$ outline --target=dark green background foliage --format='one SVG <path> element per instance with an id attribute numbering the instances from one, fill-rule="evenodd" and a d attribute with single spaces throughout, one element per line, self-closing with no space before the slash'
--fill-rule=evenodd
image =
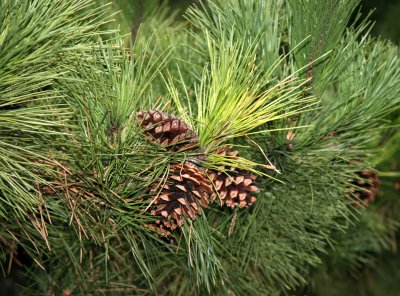
<path id="1" fill-rule="evenodd" d="M 34 295 L 249 295 L 393 295 L 400 289 L 396 250 L 400 212 L 399 191 L 393 186 L 400 181 L 399 155 L 400 59 L 396 44 L 399 40 L 397 12 L 400 6 L 395 0 L 385 6 L 382 1 L 366 1 L 361 8 L 359 0 L 290 0 L 286 1 L 214 0 L 188 7 L 194 1 L 137 1 L 119 0 L 107 5 L 108 1 L 0 0 L 0 259 L 4 276 L 0 293 Z M 255 205 L 245 209 L 229 209 L 213 204 L 194 222 L 189 220 L 169 239 L 155 235 L 145 226 L 156 219 L 146 212 L 150 199 L 148 188 L 166 177 L 170 165 L 196 156 L 185 152 L 174 153 L 146 139 L 135 121 L 136 111 L 158 109 L 180 116 L 198 133 L 203 154 L 228 144 L 239 150 L 241 158 L 235 161 L 211 156 L 201 165 L 216 168 L 224 161 L 258 175 L 259 191 Z M 354 184 L 359 171 L 377 169 L 382 181 L 378 198 L 368 206 L 359 207 L 352 196 L 357 188 Z M 378 10 L 368 19 L 369 10 L 375 6 Z M 373 35 L 391 38 L 394 43 L 377 38 Z M 373 18 L 378 23 L 371 28 Z"/>

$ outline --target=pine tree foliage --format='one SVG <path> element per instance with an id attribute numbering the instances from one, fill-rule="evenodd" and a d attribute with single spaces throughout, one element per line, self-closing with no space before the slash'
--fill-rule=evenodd
<path id="1" fill-rule="evenodd" d="M 115 15 L 124 32 L 131 30 L 130 37 L 104 33 L 114 26 L 106 22 L 115 12 L 97 1 L 99 8 L 93 8 L 92 1 L 46 1 L 21 0 L 0 2 L 0 176 L 0 243 L 3 272 L 16 263 L 22 251 L 34 261 L 24 268 L 29 283 L 23 287 L 26 294 L 68 295 L 277 295 L 294 293 L 334 266 L 353 270 L 373 262 L 374 254 L 392 247 L 392 233 L 396 231 L 399 205 L 395 198 L 360 207 L 354 192 L 361 189 L 354 183 L 360 171 L 373 169 L 383 158 L 378 155 L 382 138 L 389 137 L 385 150 L 396 141 L 396 129 L 390 126 L 390 114 L 400 106 L 400 73 L 398 47 L 368 36 L 370 24 L 366 20 L 351 24 L 351 16 L 360 1 L 309 0 L 273 1 L 208 0 L 187 10 L 185 23 L 176 24 L 169 9 L 156 9 L 154 0 L 142 8 L 135 4 L 128 6 L 141 17 L 130 22 L 130 13 Z M 257 175 L 257 202 L 245 209 L 232 209 L 213 203 L 194 221 L 189 219 L 169 236 L 161 236 L 149 227 L 158 218 L 150 214 L 154 201 L 151 188 L 164 185 L 173 166 L 190 162 L 204 170 L 213 169 L 228 175 L 236 168 Z M 199 136 L 198 150 L 174 151 L 148 138 L 138 120 L 138 111 L 158 110 L 179 117 Z M 214 152 L 228 146 L 239 151 L 240 157 L 225 156 Z M 110 8 L 117 8 L 125 1 L 116 1 Z"/>
<path id="2" fill-rule="evenodd" d="M 101 33 L 93 31 L 102 23 L 107 22 L 102 16 L 102 11 L 82 1 L 72 1 L 68 3 L 49 1 L 5 1 L 0 2 L 0 74 L 1 78 L 0 87 L 0 194 L 1 203 L 0 210 L 0 218 L 2 222 L 1 238 L 7 245 L 2 251 L 12 257 L 18 245 L 25 245 L 23 237 L 32 242 L 41 237 L 45 227 L 40 221 L 39 214 L 43 215 L 42 206 L 44 202 L 37 190 L 37 181 L 45 182 L 42 176 L 37 173 L 39 169 L 46 170 L 43 164 L 49 156 L 46 151 L 52 144 L 55 134 L 64 132 L 61 128 L 72 114 L 66 105 L 60 102 L 61 92 L 52 87 L 56 78 L 68 70 L 69 65 L 63 63 L 62 58 L 65 52 L 90 40 L 93 36 Z M 25 247 L 26 252 L 39 252 L 39 245 Z M 86 14 L 81 13 L 86 9 Z"/>

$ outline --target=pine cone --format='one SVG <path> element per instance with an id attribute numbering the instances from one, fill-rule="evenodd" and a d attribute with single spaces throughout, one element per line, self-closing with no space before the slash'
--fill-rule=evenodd
<path id="1" fill-rule="evenodd" d="M 368 204 L 374 201 L 379 191 L 380 185 L 380 180 L 378 174 L 374 171 L 363 171 L 358 173 L 358 175 L 361 179 L 356 180 L 352 183 L 360 188 L 353 192 L 355 196 L 366 204 Z"/>
<path id="2" fill-rule="evenodd" d="M 256 201 L 255 197 L 251 195 L 254 192 L 258 192 L 258 188 L 253 184 L 257 177 L 245 171 L 230 166 L 228 174 L 221 171 L 209 170 L 208 169 L 207 174 L 214 185 L 214 187 L 218 194 L 221 204 L 233 208 L 237 206 L 241 208 L 247 207 L 251 205 Z M 226 155 L 231 157 L 235 157 L 238 155 L 238 151 L 229 151 L 229 148 L 226 147 L 213 152 L 216 154 Z"/>
<path id="3" fill-rule="evenodd" d="M 200 215 L 202 207 L 207 209 L 210 197 L 213 193 L 212 185 L 204 172 L 195 165 L 186 162 L 182 164 L 176 164 L 171 167 L 168 178 L 166 182 L 161 189 L 156 187 L 152 188 L 151 193 L 157 197 L 153 204 L 158 206 L 150 214 L 161 217 L 152 226 L 160 230 L 161 234 L 169 235 L 171 231 L 184 224 L 183 216 L 195 220 L 196 216 Z"/>
<path id="4" fill-rule="evenodd" d="M 196 133 L 187 126 L 185 122 L 172 115 L 168 115 L 160 111 L 154 110 L 148 111 L 141 111 L 137 113 L 138 122 L 145 131 L 146 136 L 153 141 L 157 142 L 163 146 L 169 148 L 173 151 L 179 151 L 193 149 L 198 146 L 198 139 Z"/>

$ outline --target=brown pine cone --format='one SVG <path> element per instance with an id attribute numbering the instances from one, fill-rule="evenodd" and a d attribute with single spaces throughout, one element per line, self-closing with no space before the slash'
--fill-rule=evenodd
<path id="1" fill-rule="evenodd" d="M 227 173 L 221 171 L 211 170 L 207 170 L 207 175 L 213 183 L 215 191 L 219 194 L 213 196 L 219 198 L 221 205 L 225 205 L 232 208 L 237 207 L 243 208 L 252 205 L 256 200 L 255 196 L 250 195 L 254 192 L 258 192 L 258 188 L 254 184 L 256 177 L 248 172 L 230 166 Z M 238 151 L 230 151 L 228 147 L 224 147 L 213 152 L 215 154 L 225 155 L 233 158 L 238 155 Z"/>
<path id="2" fill-rule="evenodd" d="M 198 138 L 195 132 L 189 128 L 185 122 L 175 116 L 169 115 L 157 110 L 151 110 L 149 111 L 141 111 L 137 113 L 138 122 L 141 127 L 145 129 L 146 136 L 151 140 L 157 142 L 163 146 L 175 151 L 179 151 L 195 149 L 198 147 Z"/>
<path id="3" fill-rule="evenodd" d="M 228 175 L 222 172 L 215 172 L 208 172 L 208 175 L 213 183 L 220 199 L 221 205 L 225 205 L 232 208 L 237 207 L 243 208 L 252 205 L 256 200 L 255 196 L 250 195 L 254 192 L 258 192 L 258 188 L 254 184 L 255 179 L 256 181 L 256 176 L 248 174 L 244 171 L 234 171 Z"/>
<path id="4" fill-rule="evenodd" d="M 196 165 L 187 162 L 182 164 L 176 164 L 171 167 L 166 183 L 161 186 L 161 189 L 156 187 L 152 188 L 151 193 L 157 197 L 154 203 L 157 207 L 151 211 L 151 215 L 161 217 L 152 226 L 160 230 L 161 234 L 170 234 L 170 231 L 182 226 L 184 222 L 183 217 L 187 217 L 193 220 L 201 213 L 201 208 L 207 208 L 210 198 L 213 193 L 212 184 L 203 171 L 199 169 Z"/>
<path id="5" fill-rule="evenodd" d="M 374 171 L 370 171 L 366 170 L 366 171 L 359 172 L 358 175 L 361 178 L 354 181 L 353 184 L 358 186 L 358 188 L 354 193 L 355 196 L 364 203 L 368 204 L 374 201 L 379 191 L 380 185 L 380 180 L 378 174 Z"/>

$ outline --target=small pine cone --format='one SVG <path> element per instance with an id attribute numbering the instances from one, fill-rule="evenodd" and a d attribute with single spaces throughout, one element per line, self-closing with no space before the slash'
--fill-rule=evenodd
<path id="1" fill-rule="evenodd" d="M 253 184 L 257 177 L 245 171 L 230 166 L 229 170 L 230 170 L 229 174 L 220 171 L 210 170 L 206 171 L 208 176 L 213 183 L 220 200 L 221 205 L 225 205 L 232 208 L 237 207 L 243 208 L 252 205 L 256 200 L 255 196 L 250 195 L 254 192 L 258 192 L 258 187 Z M 226 147 L 214 151 L 214 154 L 226 155 L 233 158 L 238 155 L 238 151 L 231 151 Z"/>
<path id="2" fill-rule="evenodd" d="M 157 110 L 151 110 L 149 111 L 141 111 L 137 113 L 138 122 L 145 131 L 146 136 L 152 140 L 157 142 L 163 146 L 169 148 L 173 151 L 179 151 L 192 149 L 198 146 L 198 138 L 195 132 L 189 128 L 185 122 L 175 116 L 169 115 Z"/>
<path id="3" fill-rule="evenodd" d="M 354 193 L 355 196 L 366 204 L 368 204 L 374 201 L 379 191 L 380 185 L 380 180 L 378 174 L 374 171 L 363 171 L 358 173 L 358 176 L 361 178 L 354 181 L 353 184 L 358 186 L 359 188 Z"/>
<path id="4" fill-rule="evenodd" d="M 176 164 L 171 167 L 167 181 L 161 188 L 152 188 L 151 193 L 157 196 L 153 204 L 158 206 L 150 212 L 152 215 L 161 217 L 152 226 L 160 230 L 161 233 L 170 234 L 170 232 L 183 225 L 184 221 L 183 216 L 195 220 L 196 216 L 200 215 L 202 207 L 207 209 L 210 197 L 213 193 L 212 184 L 203 171 L 199 169 L 196 165 L 190 163 Z"/>
<path id="5" fill-rule="evenodd" d="M 256 181 L 256 176 L 249 174 L 242 170 L 237 171 L 233 171 L 228 175 L 222 172 L 213 171 L 208 173 L 209 177 L 214 184 L 216 190 L 220 199 L 221 205 L 225 204 L 227 206 L 232 208 L 237 207 L 244 208 L 252 205 L 256 200 L 255 196 L 250 195 L 254 192 L 258 192 L 258 188 L 254 184 L 255 179 Z"/>
<path id="6" fill-rule="evenodd" d="M 57 192 L 56 191 L 54 188 L 47 185 L 42 185 L 44 186 L 40 186 L 39 189 L 42 194 L 49 195 L 53 195 Z"/>
<path id="7" fill-rule="evenodd" d="M 157 223 L 145 224 L 143 225 L 148 231 L 152 233 L 156 233 L 158 236 L 165 237 L 171 237 L 172 235 L 172 233 L 170 229 L 163 225 L 165 224 L 161 223 L 161 220 L 159 219 L 155 222 Z"/>

